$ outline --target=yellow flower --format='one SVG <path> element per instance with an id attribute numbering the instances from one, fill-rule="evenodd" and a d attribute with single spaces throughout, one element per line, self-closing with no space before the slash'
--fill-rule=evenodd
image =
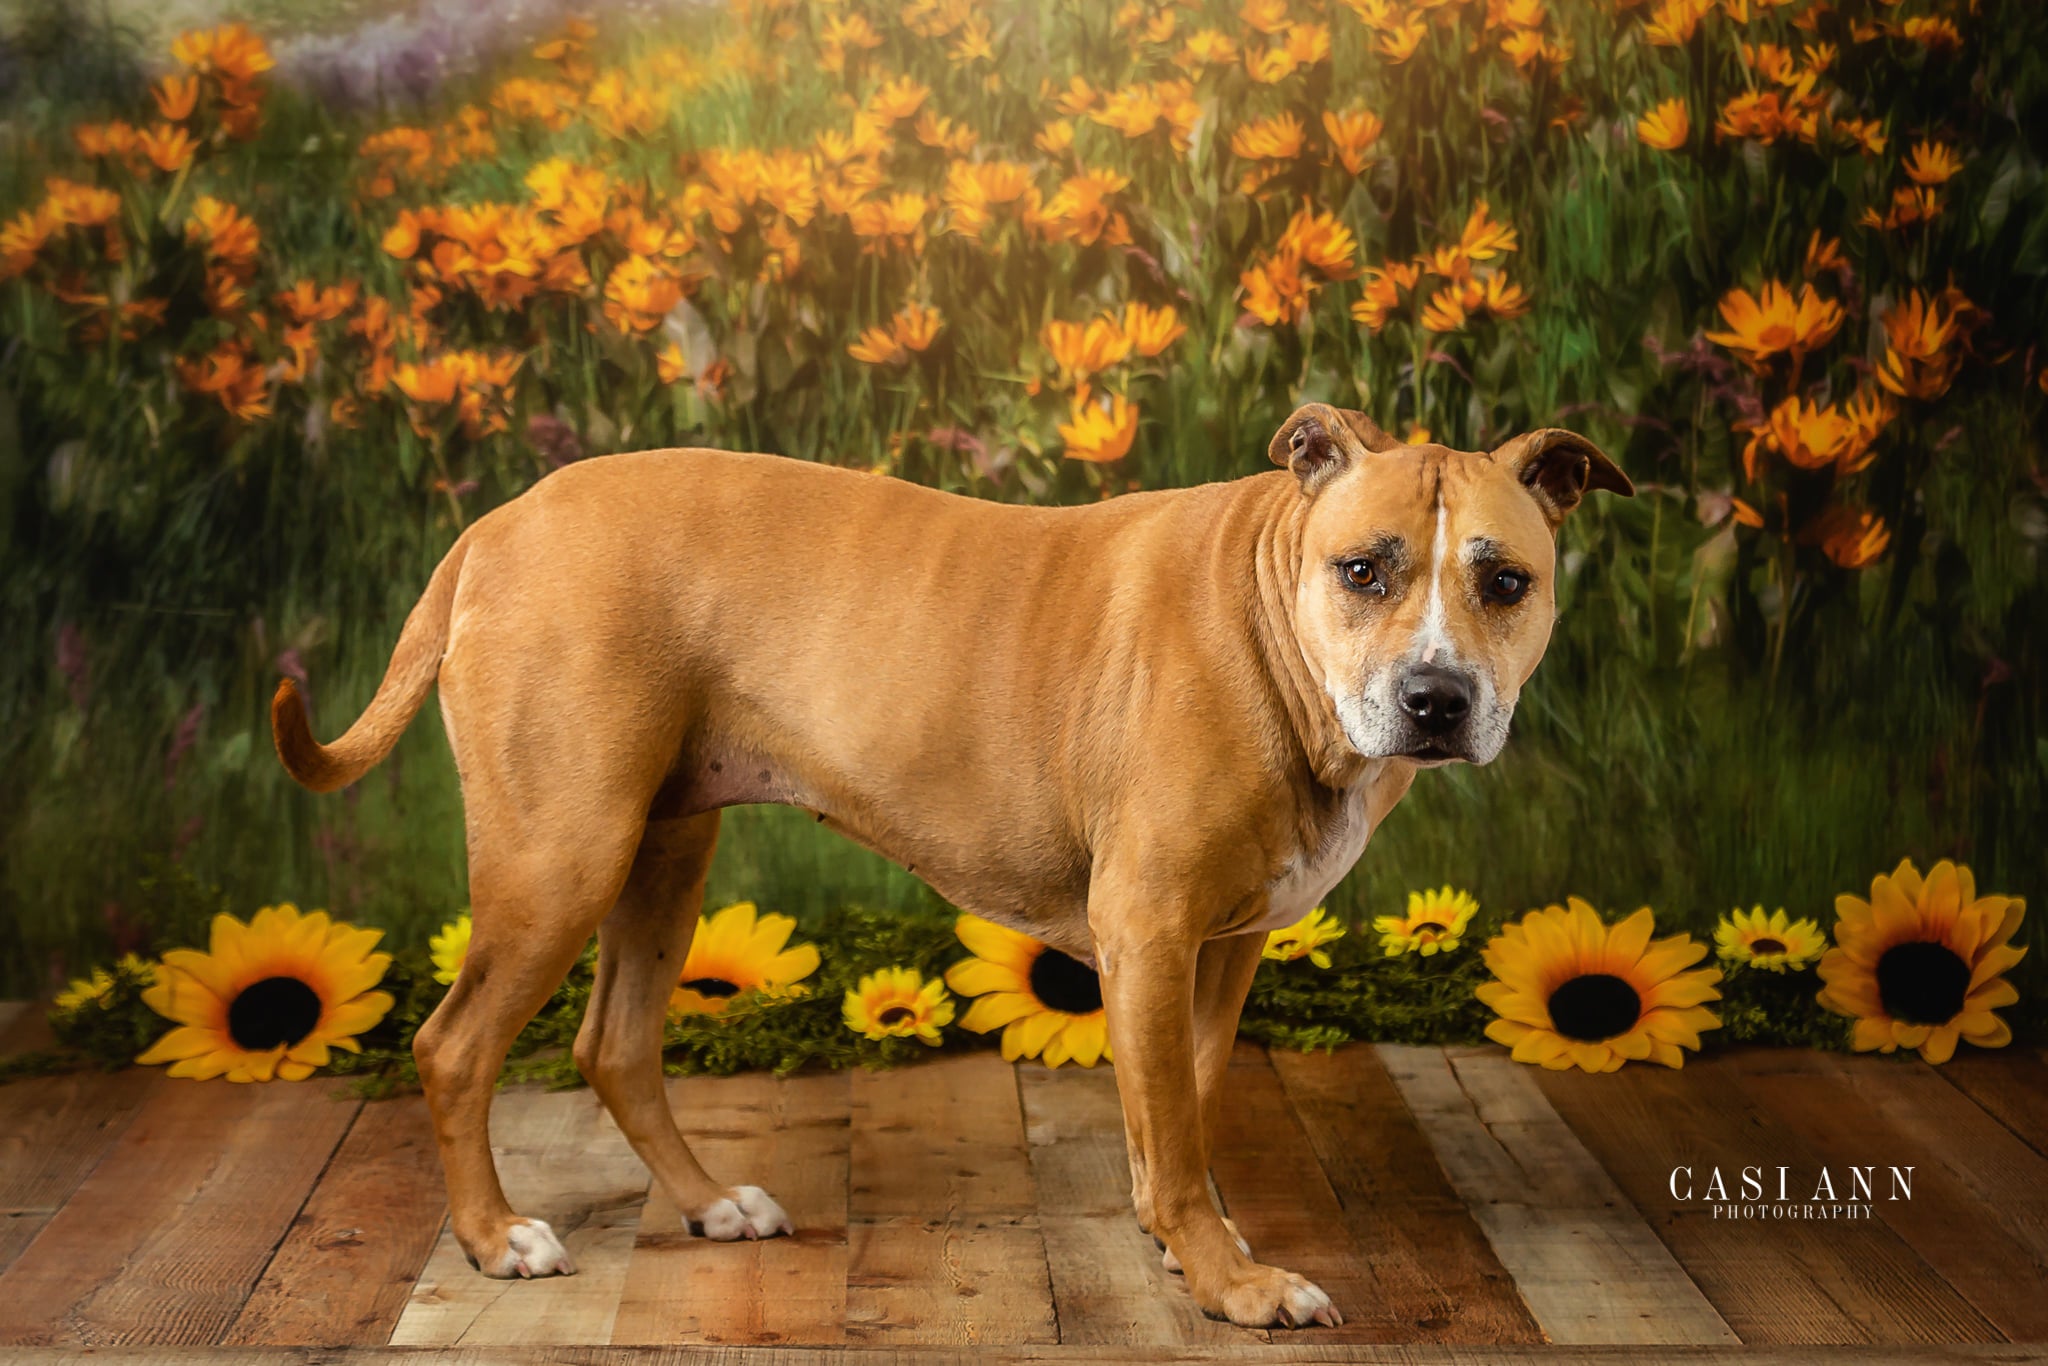
<path id="1" fill-rule="evenodd" d="M 1645 23 L 1645 37 L 1652 45 L 1678 47 L 1690 41 L 1702 17 L 1712 9 L 1712 0 L 1660 0 Z"/>
<path id="2" fill-rule="evenodd" d="M 1134 344 L 1115 318 L 1105 314 L 1081 323 L 1055 319 L 1047 323 L 1041 333 L 1041 340 L 1058 370 L 1063 385 L 1077 385 L 1125 360 Z"/>
<path id="3" fill-rule="evenodd" d="M 1915 144 L 1902 165 L 1906 175 L 1917 184 L 1928 186 L 1944 184 L 1960 171 L 1963 162 L 1953 148 L 1943 143 L 1924 140 Z"/>
<path id="4" fill-rule="evenodd" d="M 1027 935 L 969 914 L 956 921 L 956 935 L 974 956 L 953 965 L 945 974 L 945 984 L 958 994 L 976 998 L 959 1021 L 962 1027 L 981 1034 L 1002 1028 L 1001 1052 L 1006 1061 L 1041 1056 L 1048 1066 L 1057 1067 L 1070 1060 L 1088 1068 L 1111 1057 L 1099 978 L 1094 968 Z"/>
<path id="5" fill-rule="evenodd" d="M 1490 219 L 1488 201 L 1478 200 L 1462 230 L 1458 245 L 1467 256 L 1476 261 L 1486 261 L 1499 254 L 1518 250 L 1517 232 L 1513 226 Z"/>
<path id="6" fill-rule="evenodd" d="M 1411 262 L 1396 263 L 1390 262 L 1381 267 L 1369 267 L 1366 272 L 1367 281 L 1362 296 L 1351 307 L 1351 316 L 1375 333 L 1379 332 L 1400 303 L 1401 290 L 1412 290 L 1420 277 L 1420 266 Z"/>
<path id="7" fill-rule="evenodd" d="M 1816 999 L 1826 1008 L 1855 1019 L 1851 1044 L 1856 1051 L 1917 1049 L 1926 1062 L 1939 1064 L 1951 1058 L 1959 1038 L 1986 1048 L 2008 1044 L 2012 1031 L 1994 1011 L 2017 1001 L 2019 992 L 2003 976 L 2027 951 L 2009 945 L 2024 916 L 2025 904 L 2021 898 L 1977 895 L 1971 870 L 1944 859 L 1923 878 L 1908 858 L 1889 875 L 1874 878 L 1869 901 L 1847 894 L 1837 898 L 1836 946 L 1822 958 L 1817 972 L 1825 984 Z"/>
<path id="8" fill-rule="evenodd" d="M 758 916 L 754 903 L 742 901 L 700 918 L 668 1007 L 671 1016 L 722 1014 L 733 997 L 745 991 L 757 991 L 772 997 L 800 995 L 805 990 L 799 983 L 817 969 L 821 958 L 815 945 L 785 946 L 797 923 L 791 917 L 772 913 Z"/>
<path id="9" fill-rule="evenodd" d="M 1647 906 L 1611 927 L 1582 899 L 1571 897 L 1567 907 L 1549 906 L 1505 927 L 1483 950 L 1484 961 L 1495 976 L 1475 993 L 1500 1016 L 1486 1027 L 1487 1036 L 1512 1049 L 1515 1060 L 1555 1070 L 1615 1071 L 1627 1060 L 1650 1060 L 1675 1068 L 1683 1065 L 1683 1050 L 1699 1048 L 1699 1033 L 1721 1023 L 1703 1003 L 1719 999 L 1719 968 L 1688 969 L 1708 952 L 1684 933 L 1652 942 L 1654 916 Z"/>
<path id="10" fill-rule="evenodd" d="M 1299 119 L 1290 111 L 1271 118 L 1259 119 L 1239 127 L 1232 135 L 1231 149 L 1236 156 L 1251 160 L 1266 159 L 1271 160 L 1290 159 L 1299 155 L 1304 144 L 1305 130 Z"/>
<path id="11" fill-rule="evenodd" d="M 1371 150 L 1382 136 L 1384 129 L 1383 121 L 1370 110 L 1357 109 L 1344 112 L 1325 110 L 1322 115 L 1323 127 L 1340 162 L 1349 174 L 1360 175 L 1372 164 Z"/>
<path id="12" fill-rule="evenodd" d="M 106 1006 L 118 979 L 125 976 L 146 987 L 154 983 L 157 974 L 154 966 L 133 953 L 122 955 L 112 970 L 96 967 L 86 979 L 71 979 L 68 989 L 58 994 L 53 1000 L 53 1010 L 58 1013 L 70 1014 L 89 1004 Z"/>
<path id="13" fill-rule="evenodd" d="M 1948 390 L 1960 361 L 1956 346 L 1963 312 L 1975 308 L 1959 291 L 1946 291 L 1932 298 L 1915 289 L 1899 302 L 1887 308 L 1882 317 L 1887 339 L 1886 351 L 1877 368 L 1878 382 L 1887 390 L 1902 397 L 1933 400 Z"/>
<path id="14" fill-rule="evenodd" d="M 1796 363 L 1809 351 L 1830 341 L 1844 322 L 1841 304 L 1822 299 L 1810 283 L 1804 285 L 1797 300 L 1783 284 L 1773 281 L 1764 284 L 1756 297 L 1739 288 L 1727 292 L 1718 307 L 1730 331 L 1705 333 L 1708 340 L 1741 353 L 1752 368 L 1761 371 L 1774 356 L 1790 351 Z"/>
<path id="15" fill-rule="evenodd" d="M 1065 444 L 1064 455 L 1068 458 L 1095 463 L 1113 462 L 1128 453 L 1138 428 L 1139 410 L 1120 394 L 1106 394 L 1099 400 L 1090 402 L 1087 386 L 1083 385 L 1072 401 L 1070 423 L 1057 424 L 1057 432 Z"/>
<path id="16" fill-rule="evenodd" d="M 930 346 L 943 325 L 939 310 L 912 302 L 897 312 L 892 319 L 892 334 L 895 340 L 909 351 L 922 352 Z"/>
<path id="17" fill-rule="evenodd" d="M 868 101 L 868 112 L 877 118 L 891 123 L 916 115 L 931 90 L 908 75 L 900 75 L 878 87 Z"/>
<path id="18" fill-rule="evenodd" d="M 1288 962 L 1306 958 L 1319 968 L 1328 969 L 1331 965 L 1331 958 L 1325 946 L 1344 937 L 1347 932 L 1342 924 L 1328 915 L 1325 908 L 1316 907 L 1294 924 L 1268 932 L 1261 957 L 1275 961 Z"/>
<path id="19" fill-rule="evenodd" d="M 1800 970 L 1816 959 L 1827 949 L 1827 939 L 1813 919 L 1791 920 L 1782 908 L 1768 915 L 1759 904 L 1747 913 L 1738 908 L 1720 920 L 1714 936 L 1719 958 L 1776 973 Z"/>
<path id="20" fill-rule="evenodd" d="M 1881 155 L 1888 141 L 1881 125 L 1877 120 L 1855 119 L 1837 119 L 1832 124 L 1833 130 L 1844 138 L 1850 146 L 1871 157 Z"/>
<path id="21" fill-rule="evenodd" d="M 1280 255 L 1289 255 L 1314 268 L 1328 280 L 1347 280 L 1356 277 L 1356 240 L 1349 228 L 1339 222 L 1333 212 L 1316 213 L 1306 206 L 1294 214 L 1280 239 L 1277 250 Z"/>
<path id="22" fill-rule="evenodd" d="M 329 1061 L 331 1048 L 360 1052 L 357 1036 L 375 1026 L 395 1004 L 390 994 L 375 990 L 390 962 L 390 955 L 372 951 L 382 932 L 333 921 L 323 910 L 302 915 L 294 905 L 263 907 L 246 924 L 225 913 L 213 918 L 208 952 L 180 948 L 164 954 L 154 982 L 142 995 L 147 1006 L 177 1024 L 136 1060 L 145 1065 L 168 1063 L 170 1076 L 207 1079 L 224 1075 L 234 1082 L 304 1079 Z"/>
<path id="23" fill-rule="evenodd" d="M 846 348 L 851 357 L 864 363 L 874 365 L 888 365 L 901 363 L 909 358 L 907 352 L 890 329 L 878 327 L 863 328 L 858 340 Z"/>
<path id="24" fill-rule="evenodd" d="M 1478 909 L 1478 902 L 1468 893 L 1446 885 L 1442 889 L 1408 893 L 1405 915 L 1375 917 L 1373 929 L 1379 934 L 1385 955 L 1391 957 L 1410 952 L 1428 956 L 1458 948 L 1467 927 Z M 1430 435 L 1424 430 L 1420 439 L 1426 443 Z"/>
<path id="25" fill-rule="evenodd" d="M 1802 529 L 1799 538 L 1804 543 L 1817 544 L 1825 555 L 1839 567 L 1852 570 L 1863 568 L 1877 560 L 1888 546 L 1891 534 L 1882 517 L 1872 511 L 1838 503 L 1829 506 Z"/>
<path id="26" fill-rule="evenodd" d="M 893 966 L 862 976 L 856 988 L 846 991 L 841 1015 L 847 1028 L 875 1042 L 890 1037 L 915 1036 L 928 1045 L 937 1046 L 942 1042 L 941 1028 L 954 1020 L 955 1006 L 941 979 L 926 982 L 915 968 Z"/>
<path id="27" fill-rule="evenodd" d="M 631 335 L 649 332 L 660 325 L 666 317 L 682 300 L 684 292 L 680 283 L 653 261 L 643 256 L 631 255 L 615 267 L 606 279 L 602 312 L 622 334 Z"/>
<path id="28" fill-rule="evenodd" d="M 1155 357 L 1161 354 L 1187 331 L 1186 325 L 1178 321 L 1176 309 L 1170 305 L 1152 309 L 1137 301 L 1126 304 L 1120 330 L 1139 356 Z"/>
<path id="29" fill-rule="evenodd" d="M 1468 315 L 1455 287 L 1446 287 L 1436 291 L 1419 313 L 1419 320 L 1425 329 L 1432 332 L 1447 333 L 1462 330 Z"/>
<path id="30" fill-rule="evenodd" d="M 466 909 L 444 925 L 438 933 L 429 938 L 430 956 L 434 967 L 433 980 L 444 985 L 453 985 L 466 959 L 472 935 L 472 916 Z"/>
<path id="31" fill-rule="evenodd" d="M 1417 17 L 1396 25 L 1379 35 L 1377 45 L 1382 56 L 1391 64 L 1403 63 L 1413 56 L 1427 32 L 1427 22 Z"/>
<path id="32" fill-rule="evenodd" d="M 1686 146 L 1691 130 L 1689 113 L 1683 98 L 1672 98 L 1660 103 L 1637 122 L 1637 136 L 1644 144 L 1658 150 L 1672 151 Z"/>

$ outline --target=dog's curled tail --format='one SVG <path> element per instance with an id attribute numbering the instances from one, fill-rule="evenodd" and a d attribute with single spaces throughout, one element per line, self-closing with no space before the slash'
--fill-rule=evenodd
<path id="1" fill-rule="evenodd" d="M 380 686 L 367 708 L 341 737 L 324 746 L 312 736 L 307 708 L 292 679 L 282 679 L 272 702 L 273 739 L 283 767 L 299 783 L 316 792 L 330 792 L 352 784 L 389 754 L 437 679 L 448 638 L 452 604 L 468 541 L 464 536 L 443 559 L 405 622 Z"/>

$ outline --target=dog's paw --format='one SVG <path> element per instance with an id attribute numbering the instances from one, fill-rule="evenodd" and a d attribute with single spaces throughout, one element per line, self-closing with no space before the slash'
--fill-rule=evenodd
<path id="1" fill-rule="evenodd" d="M 575 1274 L 575 1269 L 565 1248 L 546 1222 L 535 1219 L 519 1219 L 509 1224 L 503 1237 L 503 1246 L 496 1256 L 476 1263 L 485 1275 L 498 1279 L 528 1278 Z"/>
<path id="2" fill-rule="evenodd" d="M 1178 1275 L 1183 1273 L 1183 1266 L 1171 1249 L 1160 1240 L 1155 1239 L 1162 1249 L 1162 1266 L 1167 1273 Z M 1239 1231 L 1233 1220 L 1225 1217 L 1222 1221 L 1238 1247 L 1247 1257 L 1251 1257 L 1251 1247 Z"/>
<path id="3" fill-rule="evenodd" d="M 1343 1319 L 1326 1293 L 1302 1276 L 1273 1267 L 1253 1264 L 1226 1289 L 1215 1307 L 1203 1306 L 1240 1326 L 1301 1328 L 1314 1324 L 1330 1327 L 1341 1327 Z"/>
<path id="4" fill-rule="evenodd" d="M 692 1220 L 692 1230 L 705 1238 L 716 1241 L 750 1240 L 794 1233 L 793 1224 L 777 1202 L 758 1186 L 735 1187 L 734 1197 L 715 1201 Z"/>

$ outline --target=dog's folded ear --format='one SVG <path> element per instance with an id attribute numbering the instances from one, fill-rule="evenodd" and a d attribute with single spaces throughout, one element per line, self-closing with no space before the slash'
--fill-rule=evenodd
<path id="1" fill-rule="evenodd" d="M 1498 449 L 1494 457 L 1508 463 L 1522 484 L 1529 489 L 1553 524 L 1560 523 L 1582 500 L 1588 491 L 1601 490 L 1631 497 L 1635 491 L 1631 481 L 1594 443 L 1575 433 L 1555 428 L 1542 429 L 1520 436 Z"/>
<path id="2" fill-rule="evenodd" d="M 1309 493 L 1347 466 L 1356 448 L 1375 453 L 1393 450 L 1400 444 L 1378 427 L 1366 413 L 1311 402 L 1298 408 L 1281 426 L 1269 444 L 1269 457 L 1274 464 L 1291 470 Z"/>

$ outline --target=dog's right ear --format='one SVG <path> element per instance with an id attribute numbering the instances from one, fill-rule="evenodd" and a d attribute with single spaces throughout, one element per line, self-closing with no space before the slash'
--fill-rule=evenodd
<path id="1" fill-rule="evenodd" d="M 1400 445 L 1364 413 L 1312 402 L 1301 406 L 1283 423 L 1269 444 L 1269 457 L 1274 464 L 1292 470 L 1306 492 L 1312 492 L 1348 466 L 1354 445 L 1368 452 L 1386 452 Z"/>

